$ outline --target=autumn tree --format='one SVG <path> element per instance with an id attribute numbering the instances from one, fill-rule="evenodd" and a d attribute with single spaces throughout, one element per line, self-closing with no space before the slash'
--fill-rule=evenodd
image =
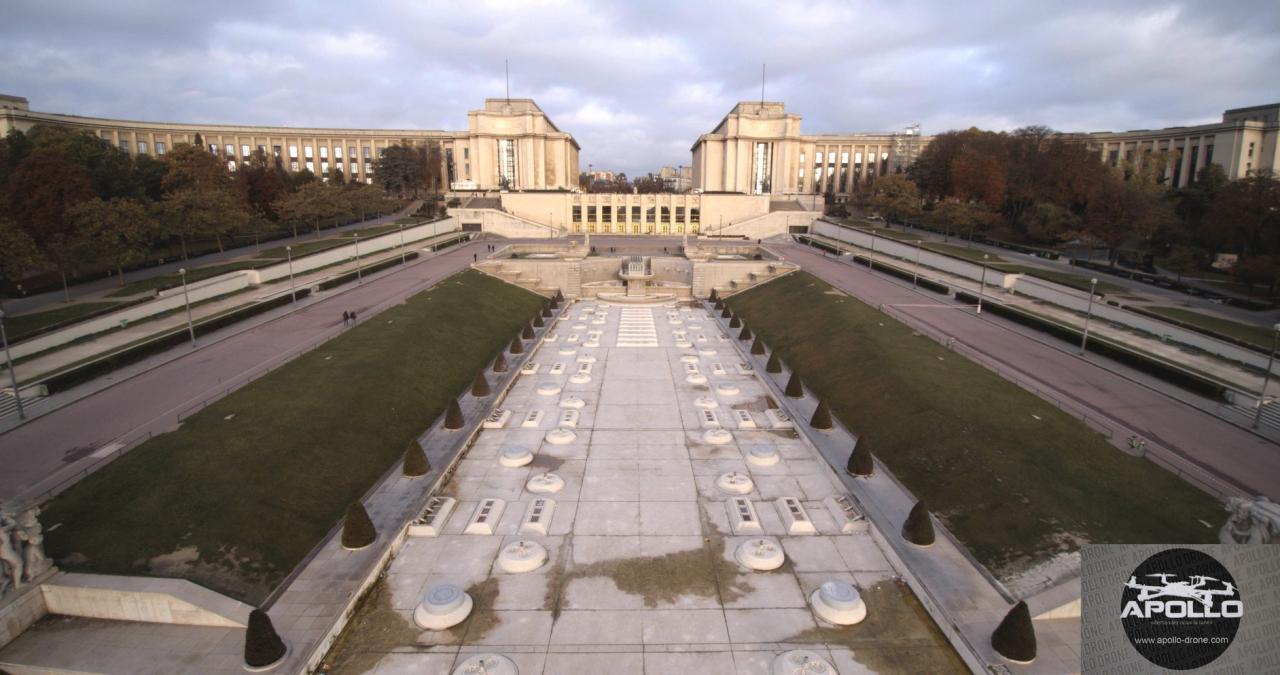
<path id="1" fill-rule="evenodd" d="M 318 181 L 305 184 L 295 192 L 284 196 L 275 203 L 275 210 L 284 221 L 290 224 L 295 240 L 298 235 L 298 225 L 312 223 L 318 235 L 320 228 L 319 221 L 323 218 L 327 218 L 349 212 L 340 194 L 341 189 Z"/>
<path id="2" fill-rule="evenodd" d="M 1158 187 L 1132 180 L 1126 181 L 1118 171 L 1112 171 L 1095 188 L 1089 199 L 1085 220 L 1085 233 L 1109 248 L 1109 259 L 1114 266 L 1118 258 L 1120 248 L 1125 244 L 1144 241 L 1162 225 L 1173 218 L 1172 208 L 1163 198 L 1162 192 Z"/>
<path id="3" fill-rule="evenodd" d="M 879 213 L 889 221 L 902 221 L 918 214 L 920 210 L 920 200 L 918 190 L 914 182 L 903 175 L 889 175 L 881 178 L 874 183 L 871 201 L 871 206 Z"/>
<path id="4" fill-rule="evenodd" d="M 276 211 L 276 203 L 284 197 L 289 189 L 289 180 L 287 175 L 277 163 L 269 161 L 263 152 L 258 151 L 235 173 L 234 182 L 236 190 L 244 198 L 247 208 L 260 218 L 274 221 L 279 219 L 279 215 Z"/>
<path id="5" fill-rule="evenodd" d="M 75 233 L 72 245 L 80 250 L 80 258 L 88 260 L 100 260 L 109 263 L 118 273 L 120 286 L 124 285 L 124 267 L 135 263 L 145 256 L 154 233 L 151 215 L 143 204 L 133 199 L 119 198 L 108 200 L 94 198 L 69 207 L 66 216 L 74 225 Z"/>
<path id="6" fill-rule="evenodd" d="M 188 187 L 170 193 L 157 205 L 155 215 L 165 234 L 178 237 L 184 261 L 188 256 L 188 241 L 204 237 L 214 237 L 220 251 L 224 250 L 222 238 L 248 225 L 251 216 L 231 191 L 226 191 Z"/>
<path id="7" fill-rule="evenodd" d="M 41 253 L 35 241 L 11 219 L 0 216 L 0 278 L 18 283 L 42 263 Z"/>
<path id="8" fill-rule="evenodd" d="M 61 151 L 49 148 L 40 148 L 33 151 L 17 168 L 10 177 L 8 188 L 8 202 L 11 215 L 16 224 L 38 245 L 42 258 L 55 266 L 61 277 L 65 298 L 69 300 L 67 277 L 77 267 L 79 250 L 71 247 L 76 235 L 74 224 L 65 216 L 68 207 L 94 197 L 92 180 L 87 170 L 82 166 L 69 160 Z"/>

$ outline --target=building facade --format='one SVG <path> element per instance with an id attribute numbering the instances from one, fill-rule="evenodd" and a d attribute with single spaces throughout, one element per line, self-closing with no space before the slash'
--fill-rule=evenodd
<path id="1" fill-rule="evenodd" d="M 1280 175 L 1277 153 L 1277 139 L 1280 134 L 1280 102 L 1266 105 L 1232 109 L 1223 112 L 1222 123 L 1120 132 L 1098 132 L 1072 135 L 1088 145 L 1104 163 L 1114 167 L 1141 160 L 1144 155 L 1163 152 L 1168 154 L 1164 175 L 1169 186 L 1183 187 L 1193 183 L 1198 172 L 1210 162 L 1218 164 L 1230 180 L 1261 174 Z"/>
<path id="2" fill-rule="evenodd" d="M 918 126 L 896 133 L 864 133 L 805 135 L 801 133 L 801 116 L 787 112 L 781 102 L 739 102 L 714 130 L 699 137 L 691 149 L 694 187 L 704 192 L 731 192 L 747 194 L 831 194 L 839 202 L 872 182 L 876 177 L 904 171 L 931 139 L 920 135 Z"/>
<path id="3" fill-rule="evenodd" d="M 0 134 L 15 130 L 26 131 L 42 123 L 87 131 L 134 155 L 162 156 L 179 143 L 194 143 L 198 134 L 205 149 L 223 159 L 231 172 L 250 160 L 257 151 L 280 162 L 287 171 L 296 172 L 305 169 L 324 178 L 335 168 L 363 182 L 373 182 L 374 161 L 387 147 L 397 144 L 440 144 L 440 171 L 447 188 L 458 190 L 567 190 L 577 188 L 579 146 L 570 134 L 561 131 L 531 99 L 487 99 L 483 109 L 468 112 L 467 131 L 304 128 L 130 121 L 31 111 L 25 98 L 0 95 Z"/>

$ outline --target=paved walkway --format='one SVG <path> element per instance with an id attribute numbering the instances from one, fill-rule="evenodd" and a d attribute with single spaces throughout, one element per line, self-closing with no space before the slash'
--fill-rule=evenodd
<path id="1" fill-rule="evenodd" d="M 377 275 L 361 284 L 350 284 L 320 295 L 309 305 L 292 313 L 287 307 L 250 329 L 232 327 L 233 335 L 128 378 L 115 377 L 117 384 L 40 417 L 0 435 L 0 501 L 22 494 L 38 494 L 76 475 L 106 455 L 135 440 L 172 428 L 184 415 L 324 341 L 342 330 L 341 312 L 352 309 L 363 320 L 473 263 L 472 255 L 483 251 L 483 243 L 470 243 Z"/>
<path id="2" fill-rule="evenodd" d="M 1162 385 L 1115 372 L 1119 367 L 1094 355 L 1084 358 L 1057 348 L 1021 332 L 1020 328 L 986 314 L 980 317 L 951 300 L 940 300 L 936 294 L 913 290 L 883 276 L 813 252 L 805 246 L 782 244 L 773 247 L 785 258 L 871 306 L 890 305 L 895 315 L 934 333 L 950 336 L 1057 398 L 1092 410 L 1096 418 L 1122 430 L 1129 429 L 1155 444 L 1171 449 L 1254 493 L 1280 500 L 1280 452 L 1275 444 L 1170 395 Z"/>

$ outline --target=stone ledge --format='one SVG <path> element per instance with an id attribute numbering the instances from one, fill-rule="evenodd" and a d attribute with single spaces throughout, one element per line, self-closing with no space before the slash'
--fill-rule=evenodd
<path id="1" fill-rule="evenodd" d="M 128 621 L 223 627 L 245 627 L 252 607 L 186 580 L 161 578 L 137 577 L 76 573 L 66 573 L 57 576 L 42 585 L 44 601 L 49 613 L 92 618 Z"/>

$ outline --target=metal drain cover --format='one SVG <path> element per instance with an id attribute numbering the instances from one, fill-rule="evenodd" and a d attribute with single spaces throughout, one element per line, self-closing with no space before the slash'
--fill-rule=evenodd
<path id="1" fill-rule="evenodd" d="M 421 627 L 430 630 L 443 630 L 460 623 L 468 617 L 473 607 L 473 600 L 466 592 L 454 584 L 444 583 L 430 586 L 424 594 L 422 601 L 414 611 L 414 622 Z"/>
<path id="2" fill-rule="evenodd" d="M 865 619 L 867 611 L 865 604 L 854 586 L 846 582 L 838 580 L 831 580 L 824 583 L 810 595 L 810 602 L 815 612 L 821 619 L 837 625 L 854 625 Z"/>
<path id="3" fill-rule="evenodd" d="M 503 548 L 499 554 L 498 561 L 503 570 L 509 573 L 522 573 L 534 570 L 543 565 L 548 557 L 547 549 L 534 541 L 519 540 Z"/>
<path id="4" fill-rule="evenodd" d="M 774 660 L 770 670 L 770 675 L 834 675 L 838 671 L 818 653 L 808 650 L 792 650 L 778 655 Z"/>
<path id="5" fill-rule="evenodd" d="M 785 560 L 785 554 L 782 547 L 776 540 L 769 538 L 754 538 L 741 543 L 735 551 L 735 559 L 744 566 L 752 570 L 767 571 L 779 568 Z"/>
<path id="6" fill-rule="evenodd" d="M 452 671 L 452 675 L 518 675 L 518 668 L 512 660 L 505 656 L 492 654 L 484 654 L 471 657 L 462 662 Z"/>
<path id="7" fill-rule="evenodd" d="M 716 482 L 718 488 L 723 491 L 730 494 L 746 494 L 750 492 L 754 489 L 754 483 L 750 476 L 737 472 L 730 472 L 719 476 Z"/>
<path id="8" fill-rule="evenodd" d="M 554 473 L 547 472 L 533 476 L 526 482 L 526 489 L 530 492 L 537 494 L 546 494 L 558 492 L 565 486 L 565 481 L 561 477 Z"/>

